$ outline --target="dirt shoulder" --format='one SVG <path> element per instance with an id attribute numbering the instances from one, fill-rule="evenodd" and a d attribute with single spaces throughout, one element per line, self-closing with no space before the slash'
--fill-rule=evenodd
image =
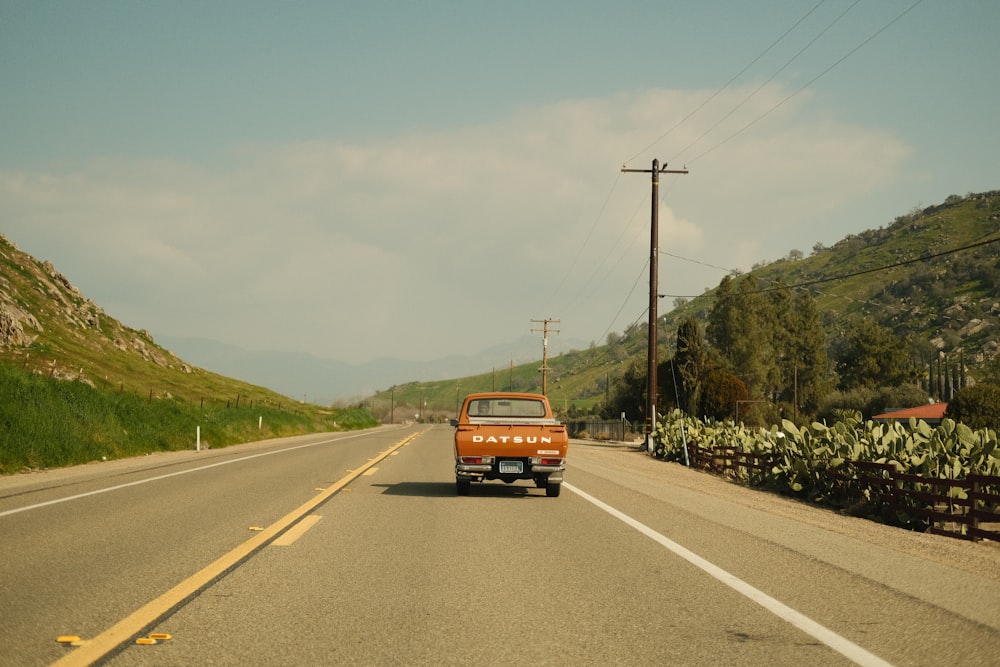
<path id="1" fill-rule="evenodd" d="M 722 498 L 761 511 L 813 526 L 858 540 L 909 554 L 1000 582 L 1000 542 L 983 541 L 975 542 L 892 527 L 870 520 L 846 515 L 834 510 L 770 492 L 742 486 L 705 472 L 690 469 L 678 463 L 661 461 L 648 456 L 643 448 L 633 445 L 572 440 L 573 456 L 580 456 L 607 466 L 714 497 Z"/>

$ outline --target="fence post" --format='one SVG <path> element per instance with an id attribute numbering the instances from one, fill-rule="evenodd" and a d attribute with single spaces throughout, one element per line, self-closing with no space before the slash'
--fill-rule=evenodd
<path id="1" fill-rule="evenodd" d="M 978 536 L 979 524 L 978 512 L 980 507 L 981 501 L 978 495 L 979 491 L 979 479 L 974 475 L 970 475 L 971 479 L 971 491 L 970 495 L 972 499 L 972 504 L 970 509 L 972 534 L 973 539 L 977 541 L 983 539 Z"/>

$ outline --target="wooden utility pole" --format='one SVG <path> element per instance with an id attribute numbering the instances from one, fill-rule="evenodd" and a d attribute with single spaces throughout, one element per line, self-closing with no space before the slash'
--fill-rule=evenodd
<path id="1" fill-rule="evenodd" d="M 658 318 L 657 314 L 658 288 L 658 206 L 659 173 L 688 174 L 688 169 L 668 170 L 665 163 L 661 169 L 658 159 L 653 159 L 651 169 L 632 169 L 622 168 L 622 172 L 631 173 L 650 173 L 652 182 L 649 285 L 647 373 L 647 403 L 645 419 L 645 428 L 647 451 L 651 451 L 651 436 L 656 425 L 657 387 L 657 330 Z"/>
<path id="2" fill-rule="evenodd" d="M 546 396 L 547 386 L 547 374 L 549 369 L 547 363 L 548 332 L 552 331 L 559 334 L 559 330 L 549 329 L 549 323 L 559 323 L 561 320 L 549 319 L 538 320 L 532 319 L 531 323 L 543 323 L 543 329 L 531 329 L 532 333 L 543 332 L 543 358 L 541 371 L 542 373 L 542 394 Z"/>

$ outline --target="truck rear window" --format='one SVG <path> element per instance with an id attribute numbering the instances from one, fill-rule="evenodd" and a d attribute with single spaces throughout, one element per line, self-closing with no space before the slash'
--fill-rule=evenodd
<path id="1" fill-rule="evenodd" d="M 541 418 L 546 416 L 544 401 L 520 398 L 485 398 L 471 400 L 468 410 L 469 417 L 524 417 Z"/>

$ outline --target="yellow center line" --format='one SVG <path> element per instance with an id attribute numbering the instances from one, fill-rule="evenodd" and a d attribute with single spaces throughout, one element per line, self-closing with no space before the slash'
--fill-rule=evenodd
<path id="1" fill-rule="evenodd" d="M 410 435 L 339 480 L 334 484 L 256 535 L 109 628 L 95 638 L 53 663 L 51 667 L 72 667 L 92 664 L 160 618 L 173 608 L 262 547 L 273 540 L 283 531 L 309 513 L 367 470 L 419 436 L 420 432 Z"/>

